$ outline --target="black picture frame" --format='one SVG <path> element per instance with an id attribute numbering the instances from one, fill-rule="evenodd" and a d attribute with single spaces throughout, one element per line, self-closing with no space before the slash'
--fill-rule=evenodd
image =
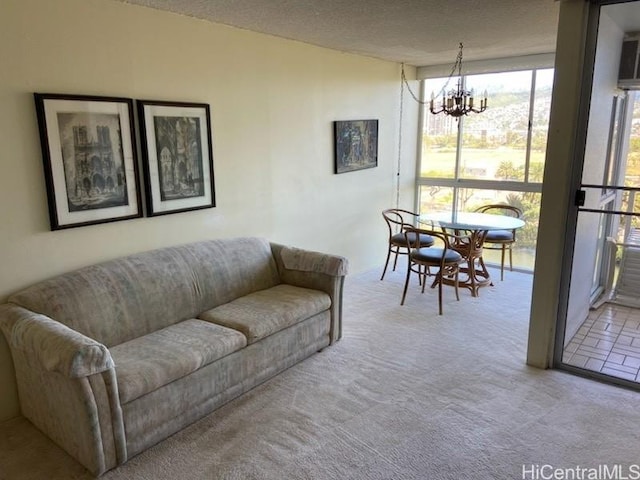
<path id="1" fill-rule="evenodd" d="M 215 207 L 215 188 L 212 145 L 212 133 L 209 104 L 150 100 L 137 100 L 138 118 L 140 129 L 147 212 L 148 217 Z"/>
<path id="2" fill-rule="evenodd" d="M 356 120 L 334 121 L 334 144 L 335 148 L 334 165 L 334 173 L 337 174 L 377 167 L 378 161 L 378 120 L 374 119 L 367 120 Z"/>
<path id="3" fill-rule="evenodd" d="M 44 93 L 34 93 L 34 97 L 39 128 L 51 230 L 57 230 L 143 217 L 136 150 L 133 108 L 133 100 L 128 98 Z"/>

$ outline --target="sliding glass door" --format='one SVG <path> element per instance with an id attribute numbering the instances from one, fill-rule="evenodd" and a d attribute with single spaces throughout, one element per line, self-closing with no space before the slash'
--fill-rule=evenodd
<path id="1" fill-rule="evenodd" d="M 623 42 L 640 26 L 628 23 L 633 17 L 640 18 L 640 2 L 607 2 L 612 4 L 599 7 L 599 14 L 593 16 L 590 30 L 594 47 L 593 68 L 586 70 L 590 75 L 590 91 L 583 93 L 584 104 L 589 106 L 583 113 L 586 127 L 584 155 L 582 159 L 581 180 L 575 196 L 576 215 L 574 240 L 571 246 L 572 267 L 565 272 L 568 297 L 563 300 L 555 351 L 556 366 L 587 375 L 636 387 L 640 381 L 640 202 L 640 102 L 633 88 L 640 88 L 620 81 L 620 58 Z"/>

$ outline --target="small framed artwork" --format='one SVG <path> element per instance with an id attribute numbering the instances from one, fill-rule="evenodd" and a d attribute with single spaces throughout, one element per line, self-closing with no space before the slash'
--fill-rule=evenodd
<path id="1" fill-rule="evenodd" d="M 376 167 L 378 160 L 378 120 L 357 120 L 353 121 L 334 121 L 335 148 L 335 174 Z"/>
<path id="2" fill-rule="evenodd" d="M 142 145 L 147 207 L 147 215 L 153 216 L 215 207 L 215 195 L 210 114 L 209 105 L 197 103 L 185 103 L 145 100 L 137 100 Z"/>
<path id="3" fill-rule="evenodd" d="M 55 230 L 141 217 L 142 213 L 136 154 L 133 115 L 133 100 L 125 98 L 34 93 L 42 150 L 51 228 Z"/>

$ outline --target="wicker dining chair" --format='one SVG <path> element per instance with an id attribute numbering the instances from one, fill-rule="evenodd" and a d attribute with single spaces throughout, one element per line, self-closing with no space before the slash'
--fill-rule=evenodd
<path id="1" fill-rule="evenodd" d="M 504 278 L 505 253 L 508 249 L 509 255 L 509 265 L 511 272 L 513 269 L 512 248 L 516 241 L 516 229 L 511 230 L 492 230 L 488 231 L 484 240 L 484 244 L 483 248 L 490 250 L 501 250 L 501 282 Z M 517 218 L 522 218 L 522 211 L 518 208 L 514 206 L 503 204 L 490 204 L 478 208 L 474 211 L 481 213 L 493 213 L 511 216 Z"/>
<path id="2" fill-rule="evenodd" d="M 427 277 L 431 276 L 435 278 L 430 288 L 438 287 L 439 314 L 443 315 L 443 284 L 450 284 L 454 286 L 456 298 L 459 302 L 459 278 L 460 265 L 464 260 L 462 255 L 451 246 L 462 238 L 448 232 L 407 227 L 405 231 L 405 241 L 409 251 L 407 272 L 401 304 L 404 305 L 411 274 L 417 273 L 422 287 L 422 294 L 425 290 Z M 434 246 L 426 247 L 421 247 L 415 239 L 421 235 L 426 235 L 434 238 Z"/>
<path id="3" fill-rule="evenodd" d="M 404 230 L 408 227 L 415 227 L 415 222 L 419 215 L 416 213 L 402 209 L 385 209 L 382 214 L 388 228 L 388 236 L 387 255 L 384 268 L 380 280 L 383 280 L 392 254 L 394 255 L 393 272 L 396 269 L 398 256 L 407 254 L 409 250 L 407 246 Z M 427 247 L 433 245 L 434 239 L 427 235 L 419 235 L 420 247 Z M 416 241 L 413 237 L 411 241 Z"/>

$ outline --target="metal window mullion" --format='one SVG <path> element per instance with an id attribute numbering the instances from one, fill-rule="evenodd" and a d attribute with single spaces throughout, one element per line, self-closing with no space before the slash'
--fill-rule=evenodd
<path id="1" fill-rule="evenodd" d="M 417 142 L 418 143 L 417 150 L 416 180 L 421 178 L 423 156 L 423 146 L 425 121 L 426 117 L 426 112 L 424 100 L 425 94 L 425 80 L 420 80 L 420 95 L 419 116 Z M 414 211 L 420 213 L 420 198 L 421 194 L 419 188 L 414 188 Z"/>
<path id="2" fill-rule="evenodd" d="M 618 97 L 618 103 L 622 105 L 617 110 L 618 131 L 617 134 L 615 148 L 616 155 L 615 162 L 612 174 L 613 179 L 616 183 L 621 179 L 623 179 L 622 172 L 622 165 L 621 155 L 622 151 L 621 147 L 624 142 L 623 133 L 627 131 L 626 118 L 627 106 L 628 100 L 626 92 L 623 91 Z"/>
<path id="3" fill-rule="evenodd" d="M 449 178 L 422 177 L 417 180 L 418 185 L 433 186 L 439 186 L 453 188 L 466 188 L 488 190 L 496 190 L 520 192 L 525 192 L 540 193 L 542 190 L 542 183 L 509 182 L 497 180 L 476 180 L 478 179 L 457 180 Z"/>
<path id="4" fill-rule="evenodd" d="M 534 111 L 535 99 L 535 92 L 537 76 L 537 70 L 533 68 L 532 75 L 530 97 L 528 124 L 527 143 L 526 142 L 525 162 L 524 181 L 526 184 L 529 180 L 530 161 L 532 138 L 532 131 Z"/>
<path id="5" fill-rule="evenodd" d="M 456 153 L 456 157 L 454 171 L 454 178 L 456 182 L 459 182 L 461 178 L 460 169 L 462 150 L 463 122 L 463 117 L 457 117 L 457 128 Z M 453 190 L 453 200 L 452 211 L 458 211 L 458 193 L 459 187 L 454 185 Z M 461 88 L 464 90 L 466 87 L 466 76 L 462 75 L 460 79 L 461 84 Z"/>
<path id="6" fill-rule="evenodd" d="M 632 119 L 628 116 L 630 112 L 632 115 L 635 104 L 635 93 L 631 94 L 626 91 L 622 94 L 622 108 L 619 114 L 620 122 L 618 128 L 618 133 L 616 145 L 616 159 L 613 174 L 613 180 L 617 186 L 620 184 L 624 185 L 625 175 L 627 170 L 628 154 L 628 143 L 630 139 Z M 614 209 L 620 209 L 623 201 L 623 195 L 618 192 Z M 631 192 L 629 198 L 629 202 L 628 209 L 633 210 L 634 203 L 631 203 L 633 198 L 635 198 L 635 194 Z M 630 226 L 627 223 L 626 227 Z"/>
<path id="7" fill-rule="evenodd" d="M 620 160 L 618 164 L 616 165 L 617 169 L 614 176 L 616 184 L 624 183 L 625 175 L 627 168 L 630 138 L 631 138 L 631 128 L 633 124 L 633 112 L 635 108 L 637 99 L 637 95 L 635 91 L 625 91 L 623 98 L 623 106 L 621 116 L 621 122 L 619 128 L 619 132 L 622 132 L 618 137 L 617 151 L 622 159 L 622 153 L 625 152 L 624 160 Z"/>
<path id="8" fill-rule="evenodd" d="M 578 207 L 578 212 L 601 213 L 626 216 L 631 217 L 640 217 L 640 212 L 633 212 L 614 210 L 595 209 Z"/>
<path id="9" fill-rule="evenodd" d="M 640 192 L 640 187 L 621 186 L 617 185 L 608 185 L 605 187 L 609 190 L 631 191 Z M 591 184 L 582 184 L 581 183 L 580 188 L 585 188 L 600 189 L 604 186 L 603 185 Z"/>

